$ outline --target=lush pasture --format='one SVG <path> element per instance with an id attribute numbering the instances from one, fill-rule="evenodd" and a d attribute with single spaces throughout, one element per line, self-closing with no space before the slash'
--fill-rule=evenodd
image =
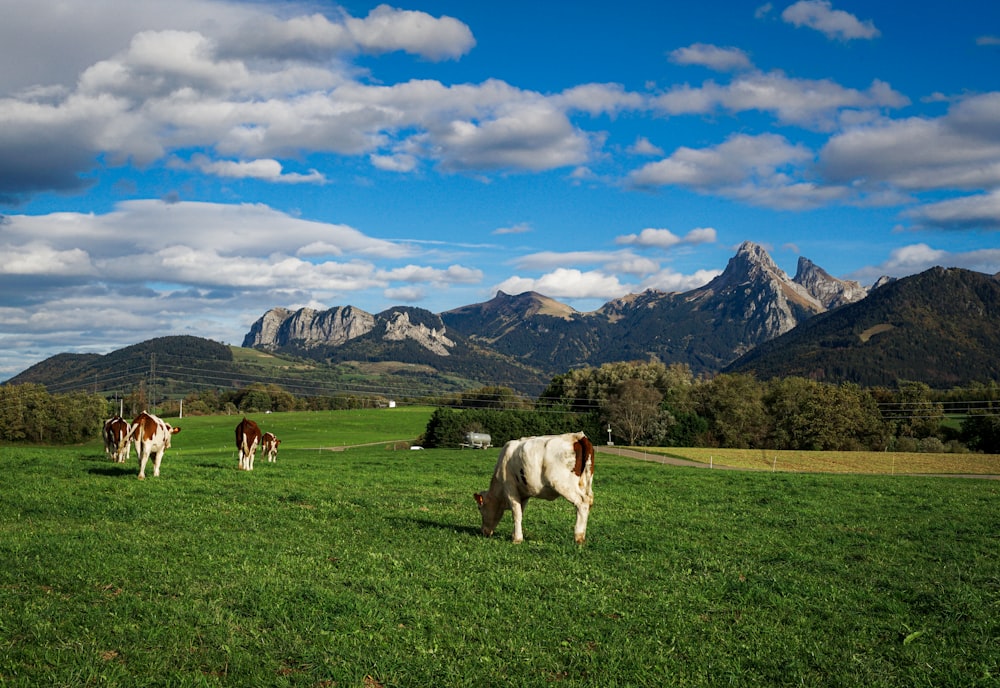
<path id="1" fill-rule="evenodd" d="M 995 686 L 1000 680 L 1000 481 L 945 478 L 718 471 L 678 468 L 598 454 L 595 500 L 585 547 L 572 543 L 573 508 L 565 502 L 532 502 L 525 513 L 525 544 L 512 546 L 509 514 L 492 540 L 479 536 L 472 492 L 486 487 L 496 452 L 451 450 L 393 451 L 389 442 L 339 453 L 317 448 L 414 436 L 412 426 L 392 427 L 388 410 L 366 412 L 379 429 L 366 431 L 365 413 L 279 414 L 255 419 L 285 439 L 276 465 L 258 460 L 254 473 L 237 472 L 231 435 L 238 418 L 185 419 L 158 479 L 136 480 L 135 457 L 124 467 L 107 462 L 98 444 L 75 448 L 0 448 L 0 684 L 14 686 L 577 686 Z"/>

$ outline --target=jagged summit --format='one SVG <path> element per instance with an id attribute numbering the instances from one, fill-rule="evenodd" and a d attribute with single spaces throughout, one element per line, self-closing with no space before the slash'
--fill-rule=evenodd
<path id="1" fill-rule="evenodd" d="M 802 286 L 827 309 L 831 309 L 851 303 L 857 302 L 867 296 L 868 292 L 859 282 L 837 279 L 805 257 L 799 257 L 796 274 L 792 281 Z"/>

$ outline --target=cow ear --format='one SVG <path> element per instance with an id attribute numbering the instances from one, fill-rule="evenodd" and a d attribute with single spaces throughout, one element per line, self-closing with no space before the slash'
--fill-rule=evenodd
<path id="1" fill-rule="evenodd" d="M 474 498 L 476 502 L 479 506 L 482 506 L 484 502 L 482 494 L 478 493 L 474 493 Z"/>

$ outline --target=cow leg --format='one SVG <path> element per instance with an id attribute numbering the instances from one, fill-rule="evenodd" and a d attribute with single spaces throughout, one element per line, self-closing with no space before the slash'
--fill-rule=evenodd
<path id="1" fill-rule="evenodd" d="M 141 451 L 139 453 L 139 462 L 140 464 L 138 478 L 140 480 L 145 480 L 145 470 L 147 462 L 149 457 L 147 452 Z"/>
<path id="2" fill-rule="evenodd" d="M 161 461 L 165 450 L 157 451 L 154 457 L 153 470 L 153 477 L 159 477 L 160 471 L 160 467 Z"/>
<path id="3" fill-rule="evenodd" d="M 514 529 L 512 539 L 513 543 L 523 543 L 522 516 L 528 500 L 526 498 L 522 500 L 512 498 L 510 499 L 514 525 Z"/>
<path id="4" fill-rule="evenodd" d="M 577 518 L 574 533 L 575 541 L 580 544 L 585 543 L 585 537 L 588 517 L 591 504 L 590 500 L 584 498 L 577 505 Z"/>

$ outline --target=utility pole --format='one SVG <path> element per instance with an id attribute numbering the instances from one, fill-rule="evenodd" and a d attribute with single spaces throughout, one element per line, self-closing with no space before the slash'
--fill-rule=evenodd
<path id="1" fill-rule="evenodd" d="M 155 398 L 156 398 L 155 387 L 155 353 L 151 353 L 150 358 L 150 402 L 151 412 L 155 415 L 156 411 Z"/>

